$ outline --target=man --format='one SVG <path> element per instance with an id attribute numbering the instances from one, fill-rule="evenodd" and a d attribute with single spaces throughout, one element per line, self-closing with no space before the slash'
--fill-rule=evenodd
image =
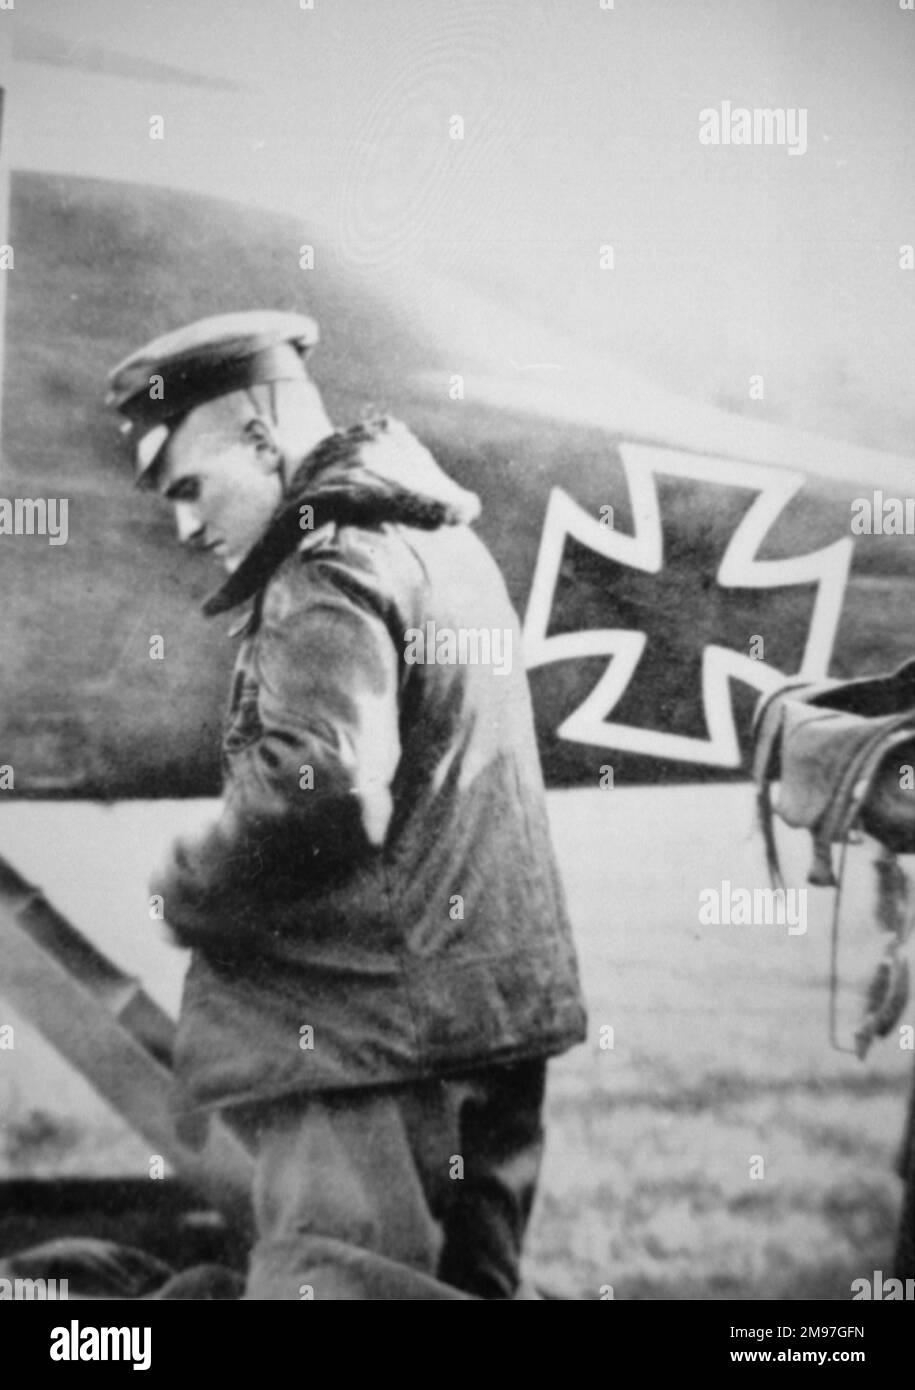
<path id="1" fill-rule="evenodd" d="M 256 1156 L 254 1203 L 257 1232 L 247 1298 L 513 1298 L 540 1159 L 545 1060 L 583 1038 L 584 1020 L 570 931 L 549 836 L 526 678 L 517 656 L 517 621 L 493 558 L 471 529 L 479 500 L 449 479 L 406 427 L 388 418 L 334 432 L 304 362 L 318 335 L 311 319 L 284 313 L 242 313 L 205 320 L 154 341 L 114 369 L 109 396 L 135 435 L 141 481 L 173 503 L 179 539 L 216 553 L 230 576 L 204 608 L 211 615 L 249 604 L 224 733 L 224 804 L 219 820 L 196 842 L 179 841 L 153 885 L 177 941 L 193 949 L 179 1021 L 175 1074 L 188 1107 L 220 1107 L 249 1136 Z"/>

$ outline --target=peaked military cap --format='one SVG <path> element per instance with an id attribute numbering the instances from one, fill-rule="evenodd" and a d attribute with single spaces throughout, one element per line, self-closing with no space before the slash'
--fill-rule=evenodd
<path id="1" fill-rule="evenodd" d="M 106 402 L 127 418 L 122 428 L 136 445 L 137 482 L 143 484 L 172 432 L 192 408 L 219 397 L 261 383 L 307 377 L 303 359 L 319 337 L 317 324 L 305 315 L 272 311 L 248 311 L 208 317 L 161 336 L 129 355 L 110 372 Z"/>

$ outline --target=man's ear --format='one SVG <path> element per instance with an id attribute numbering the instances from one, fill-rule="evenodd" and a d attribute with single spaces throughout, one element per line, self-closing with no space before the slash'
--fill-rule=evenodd
<path id="1" fill-rule="evenodd" d="M 244 437 L 254 448 L 259 461 L 263 464 L 266 472 L 281 471 L 282 463 L 282 453 L 270 425 L 260 417 L 253 417 L 247 421 L 244 427 Z"/>

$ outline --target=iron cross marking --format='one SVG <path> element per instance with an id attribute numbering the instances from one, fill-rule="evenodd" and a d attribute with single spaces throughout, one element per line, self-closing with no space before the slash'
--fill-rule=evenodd
<path id="1" fill-rule="evenodd" d="M 753 638 L 763 637 L 763 649 L 799 652 L 798 670 L 807 677 L 827 672 L 854 544 L 847 536 L 816 551 L 780 559 L 757 559 L 770 528 L 803 484 L 802 475 L 752 463 L 694 455 L 654 446 L 624 444 L 619 447 L 633 519 L 631 533 L 605 524 L 558 487 L 550 494 L 524 625 L 525 656 L 529 670 L 553 662 L 606 658 L 606 668 L 584 700 L 561 722 L 555 733 L 565 740 L 659 758 L 734 769 L 741 758 L 732 700 L 732 679 L 765 692 L 794 674 L 752 654 Z M 675 526 L 671 507 L 681 509 Z"/>

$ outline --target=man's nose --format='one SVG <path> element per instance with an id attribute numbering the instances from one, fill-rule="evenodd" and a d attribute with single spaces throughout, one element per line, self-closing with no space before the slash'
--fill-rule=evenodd
<path id="1" fill-rule="evenodd" d="M 202 534 L 203 526 L 195 509 L 190 503 L 178 501 L 175 505 L 175 519 L 178 538 L 180 543 L 187 543 Z"/>

